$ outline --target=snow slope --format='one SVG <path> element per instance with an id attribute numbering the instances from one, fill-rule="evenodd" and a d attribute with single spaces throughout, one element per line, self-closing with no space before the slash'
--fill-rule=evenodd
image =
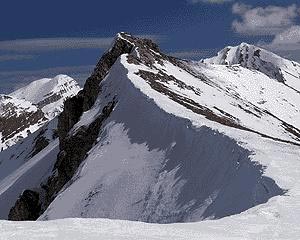
<path id="1" fill-rule="evenodd" d="M 94 240 L 102 239 L 109 240 L 120 240 L 124 239 L 129 240 L 167 240 L 171 239 L 178 240 L 241 240 L 253 240 L 257 239 L 272 240 L 299 240 L 300 231 L 296 221 L 283 223 L 274 215 L 263 215 L 259 216 L 255 213 L 256 209 L 252 212 L 243 213 L 239 216 L 230 217 L 214 221 L 207 221 L 196 223 L 172 224 L 154 224 L 116 220 L 102 219 L 67 219 L 51 221 L 25 222 L 16 222 L 0 221 L 0 226 L 1 232 L 0 239 L 7 240 L 48 240 L 52 239 L 77 240 L 85 239 Z"/>
<path id="2" fill-rule="evenodd" d="M 35 81 L 9 95 L 1 95 L 0 102 L 0 135 L 1 136 L 0 148 L 2 152 L 0 152 L 0 219 L 7 219 L 8 213 L 20 195 L 25 189 L 39 188 L 43 181 L 47 180 L 48 176 L 50 175 L 56 160 L 56 156 L 59 152 L 57 134 L 57 116 L 63 109 L 64 101 L 69 97 L 76 95 L 80 89 L 75 80 L 65 75 L 59 75 L 52 79 L 43 79 Z"/>
<path id="3" fill-rule="evenodd" d="M 85 113 L 69 134 L 74 135 L 80 127 L 90 125 L 101 112 L 102 108 L 113 99 L 117 99 L 117 105 L 100 133 L 97 141 L 74 177 L 62 190 L 40 219 L 53 219 L 71 217 L 102 217 L 164 223 L 194 221 L 206 219 L 215 219 L 239 213 L 259 204 L 267 202 L 272 196 L 281 195 L 285 199 L 284 192 L 292 187 L 275 174 L 269 171 L 270 161 L 278 158 L 278 152 L 266 151 L 268 145 L 272 150 L 279 146 L 287 150 L 282 152 L 279 159 L 287 156 L 291 150 L 290 161 L 296 161 L 300 142 L 297 121 L 299 109 L 298 93 L 280 83 L 274 87 L 277 82 L 260 72 L 236 66 L 237 70 L 221 66 L 215 66 L 197 63 L 177 62 L 173 59 L 166 59 L 161 55 L 161 62 L 155 61 L 151 67 L 143 63 L 143 52 L 135 49 L 139 54 L 134 55 L 141 61 L 137 63 L 130 59 L 132 56 L 124 54 L 118 59 L 101 85 L 102 92 L 91 110 Z M 254 99 L 249 98 L 248 89 L 253 85 L 271 87 L 263 93 L 253 91 Z M 282 106 L 285 96 L 289 101 L 287 105 L 290 111 L 282 112 L 277 118 L 277 107 Z M 261 98 L 269 104 L 262 105 L 258 102 Z M 269 91 L 278 89 L 272 96 Z M 157 56 L 161 53 L 151 52 Z M 283 97 L 281 92 L 287 92 Z M 261 155 L 256 154 L 262 151 Z"/>
<path id="4" fill-rule="evenodd" d="M 9 211 L 20 195 L 25 189 L 34 189 L 40 187 L 40 185 L 50 175 L 54 165 L 58 151 L 58 139 L 55 137 L 54 132 L 57 126 L 57 119 L 53 119 L 53 120 L 20 142 L 0 153 L 0 219 L 7 219 Z M 41 140 L 47 143 L 39 147 L 39 141 L 41 144 Z"/>

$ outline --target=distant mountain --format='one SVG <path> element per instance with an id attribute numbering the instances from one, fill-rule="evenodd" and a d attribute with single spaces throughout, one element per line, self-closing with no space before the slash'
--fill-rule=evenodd
<path id="1" fill-rule="evenodd" d="M 58 137 L 31 158 L 32 150 L 24 152 L 26 163 L 16 166 L 0 183 L 0 203 L 2 216 L 14 220 L 43 220 L 74 217 L 119 219 L 160 223 L 186 222 L 220 218 L 231 216 L 231 221 L 237 224 L 241 221 L 233 216 L 245 211 L 245 224 L 252 219 L 262 222 L 272 219 L 287 221 L 300 211 L 293 206 L 300 206 L 298 177 L 300 170 L 299 154 L 300 142 L 300 105 L 298 65 L 264 50 L 247 44 L 226 48 L 217 57 L 196 62 L 181 60 L 162 53 L 157 45 L 150 40 L 137 38 L 124 32 L 116 36 L 112 46 L 101 58 L 92 74 L 87 80 L 83 89 L 75 96 L 66 100 L 63 111 L 58 117 L 56 133 Z M 35 146 L 33 139 L 27 138 L 22 141 L 27 146 Z M 6 157 L 5 166 L 10 167 L 10 157 Z M 40 172 L 39 168 L 50 170 Z M 7 205 L 7 196 L 11 196 Z"/>
<path id="2" fill-rule="evenodd" d="M 213 64 L 218 64 L 231 66 L 234 65 L 238 65 L 246 68 L 252 70 L 256 70 L 266 75 L 271 78 L 283 83 L 292 88 L 299 93 L 300 84 L 299 80 L 300 74 L 300 64 L 296 62 L 285 59 L 275 54 L 256 46 L 245 43 L 242 43 L 241 45 L 234 47 L 227 47 L 222 50 L 218 53 L 218 56 L 203 60 L 202 62 Z"/>
<path id="3" fill-rule="evenodd" d="M 79 84 L 72 78 L 66 75 L 59 75 L 53 78 L 46 78 L 35 81 L 24 87 L 19 89 L 9 95 L 20 99 L 24 99 L 38 106 L 45 114 L 47 118 L 52 118 L 58 115 L 63 109 L 64 101 L 68 98 L 76 95 L 80 89 Z"/>
<path id="4" fill-rule="evenodd" d="M 63 109 L 64 101 L 69 97 L 75 96 L 81 88 L 78 85 L 75 80 L 65 75 L 59 75 L 52 79 L 42 79 L 35 81 L 24 87 L 8 95 L 0 95 L 0 152 L 13 145 L 21 139 L 26 138 L 29 134 L 34 132 L 50 120 L 57 116 Z"/>

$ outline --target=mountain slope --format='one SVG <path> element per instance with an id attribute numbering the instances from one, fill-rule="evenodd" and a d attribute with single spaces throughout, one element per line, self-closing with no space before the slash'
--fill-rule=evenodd
<path id="1" fill-rule="evenodd" d="M 160 52 L 157 46 L 148 40 L 138 39 L 126 34 L 119 34 L 109 52 L 104 55 L 86 84 L 82 93 L 66 102 L 64 112 L 59 119 L 60 151 L 53 175 L 48 179 L 45 207 L 51 204 L 40 219 L 52 219 L 66 217 L 104 217 L 167 223 L 167 222 L 192 221 L 210 218 L 218 218 L 239 213 L 255 205 L 263 203 L 273 196 L 285 193 L 269 176 L 264 175 L 264 166 L 260 165 L 261 159 L 253 161 L 252 152 L 256 145 L 243 147 L 237 143 L 246 135 L 266 142 L 299 146 L 298 129 L 262 107 L 249 103 L 241 88 L 240 95 L 228 91 L 225 84 L 211 77 L 208 73 L 217 71 L 201 64 L 181 61 L 167 56 Z M 241 75 L 264 81 L 271 80 L 265 74 L 241 68 Z M 230 76 L 235 76 L 235 72 L 221 66 L 218 70 L 226 72 Z"/>
<path id="2" fill-rule="evenodd" d="M 120 63 L 116 63 L 110 73 L 109 77 L 103 82 L 102 89 L 103 98 L 97 100 L 102 106 L 96 103 L 89 113 L 85 113 L 81 119 L 75 126 L 74 133 L 76 129 L 94 120 L 107 100 L 103 96 L 116 96 L 118 102 L 99 135 L 98 140 L 93 147 L 87 154 L 85 161 L 73 179 L 51 204 L 41 219 L 52 219 L 70 217 L 106 217 L 116 219 L 124 219 L 163 223 L 199 220 L 210 217 L 220 218 L 228 215 L 238 213 L 256 204 L 264 202 L 270 197 L 284 192 L 271 179 L 261 176 L 262 166 L 252 164 L 250 158 L 250 152 L 238 146 L 236 142 L 221 134 L 205 127 L 195 130 L 189 122 L 168 114 L 163 111 L 151 100 L 137 89 L 126 77 L 126 69 Z M 242 194 L 243 199 L 234 197 Z M 248 194 L 244 192 L 245 188 L 249 190 Z M 220 177 L 214 179 L 214 174 Z M 227 189 L 222 189 L 223 184 Z"/>
<path id="3" fill-rule="evenodd" d="M 75 80 L 65 75 L 59 75 L 52 79 L 42 79 L 35 81 L 24 87 L 8 95 L 0 95 L 0 151 L 2 151 L 18 142 L 21 139 L 26 138 L 29 134 L 34 132 L 63 111 L 64 101 L 68 98 L 74 96 L 79 92 L 80 88 Z"/>
<path id="4" fill-rule="evenodd" d="M 230 66 L 184 61 L 163 54 L 155 44 L 149 40 L 136 38 L 122 32 L 117 36 L 111 49 L 103 55 L 81 92 L 74 97 L 66 100 L 63 113 L 58 118 L 59 153 L 50 177 L 39 189 L 31 189 L 33 194 L 40 199 L 36 207 L 27 209 L 25 216 L 22 211 L 26 197 L 24 193 L 10 211 L 10 220 L 24 220 L 28 214 L 34 216 L 40 215 L 40 220 L 72 217 L 125 219 L 159 223 L 183 222 L 222 218 L 246 211 L 259 220 L 281 216 L 278 221 L 289 222 L 292 215 L 299 216 L 300 202 L 299 196 L 300 184 L 297 177 L 300 171 L 298 158 L 300 149 L 299 122 L 299 94 L 292 88 L 262 71 L 235 65 Z M 234 223 L 239 223 L 239 217 L 235 217 Z M 246 219 L 248 213 L 243 213 Z"/>
<path id="5" fill-rule="evenodd" d="M 32 189 L 38 189 L 43 181 L 45 181 L 50 174 L 56 160 L 56 156 L 59 150 L 58 147 L 58 141 L 56 132 L 57 126 L 57 118 L 55 118 L 33 133 L 13 146 L 0 153 L 0 219 L 7 219 L 10 210 L 24 190 L 29 188 Z"/>

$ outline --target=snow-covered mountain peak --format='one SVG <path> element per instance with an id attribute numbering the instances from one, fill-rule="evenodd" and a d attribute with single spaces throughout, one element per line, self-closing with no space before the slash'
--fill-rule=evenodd
<path id="1" fill-rule="evenodd" d="M 260 52 L 263 52 L 263 55 L 268 55 L 273 57 L 271 58 L 275 58 L 280 57 L 259 47 L 244 42 L 237 46 L 228 46 L 218 52 L 217 56 L 203 60 L 206 63 L 208 63 L 226 65 L 231 65 L 240 64 L 244 66 L 247 66 L 250 62 L 248 61 L 254 60 L 250 58 L 256 57 L 260 58 L 261 56 Z"/>
<path id="2" fill-rule="evenodd" d="M 81 89 L 76 81 L 67 75 L 59 75 L 53 78 L 45 78 L 31 82 L 28 86 L 23 87 L 8 95 L 0 95 L 0 152 L 8 147 L 12 146 L 21 139 L 26 138 L 29 134 L 34 132 L 63 111 L 64 101 L 68 98 L 75 96 L 78 92 Z"/>
<path id="3" fill-rule="evenodd" d="M 207 59 L 201 60 L 201 62 L 209 64 L 225 65 L 230 66 L 235 65 L 239 65 L 242 67 L 258 71 L 277 81 L 285 84 L 290 87 L 299 92 L 300 86 L 300 64 L 296 62 L 288 60 L 277 55 L 260 47 L 245 43 L 241 43 L 240 45 L 233 47 L 226 47 L 219 52 L 217 56 Z"/>
<path id="4" fill-rule="evenodd" d="M 263 72 L 263 68 L 256 69 L 252 66 L 232 63 L 238 53 L 245 59 L 252 52 L 252 56 L 257 57 L 256 49 L 246 44 L 236 47 L 225 48 L 232 64 L 202 63 L 181 60 L 168 56 L 160 51 L 156 44 L 146 39 L 140 39 L 125 33 L 119 33 L 111 48 L 103 55 L 92 74 L 87 80 L 83 90 L 73 97 L 66 100 L 64 110 L 58 117 L 58 125 L 59 146 L 50 146 L 28 162 L 36 166 L 32 171 L 38 171 L 36 162 L 42 163 L 45 169 L 49 167 L 43 155 L 49 156 L 58 153 L 51 171 L 43 175 L 50 176 L 46 181 L 22 184 L 22 189 L 27 184 L 29 191 L 20 192 L 20 187 L 15 187 L 21 195 L 9 211 L 8 206 L 2 215 L 15 220 L 52 219 L 74 217 L 125 219 L 161 223 L 196 221 L 238 214 L 257 205 L 256 215 L 283 216 L 287 212 L 292 213 L 288 207 L 294 204 L 300 205 L 300 201 L 296 199 L 300 186 L 295 177 L 299 175 L 300 164 L 298 160 L 300 140 L 300 103 L 297 89 L 290 86 L 292 79 L 286 79 L 283 83 Z M 22 179 L 29 179 L 28 174 L 17 170 L 13 175 L 15 179 L 22 173 Z M 35 204 L 28 209 L 27 202 L 28 196 L 34 196 Z M 263 55 L 262 49 L 255 64 Z M 282 196 L 288 189 L 290 196 Z M 8 196 L 10 192 L 6 191 L 2 196 Z M 272 58 L 273 66 L 278 63 Z M 270 210 L 264 206 L 275 207 Z M 2 185 L 7 187 L 7 181 Z"/>
<path id="5" fill-rule="evenodd" d="M 24 99 L 40 107 L 47 116 L 47 117 L 52 118 L 62 111 L 64 101 L 69 97 L 75 96 L 79 91 L 81 89 L 77 82 L 72 78 L 66 75 L 58 75 L 53 78 L 44 78 L 33 82 L 24 87 L 21 88 L 10 94 L 10 95 L 20 99 Z"/>

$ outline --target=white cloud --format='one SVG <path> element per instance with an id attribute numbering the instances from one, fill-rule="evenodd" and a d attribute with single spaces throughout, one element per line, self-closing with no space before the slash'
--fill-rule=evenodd
<path id="1" fill-rule="evenodd" d="M 231 2 L 234 0 L 188 0 L 189 2 L 194 4 L 199 3 L 204 3 L 217 4 L 221 4 L 229 2 Z"/>
<path id="2" fill-rule="evenodd" d="M 235 31 L 241 34 L 252 35 L 269 35 L 273 36 L 294 25 L 295 25 L 296 21 L 299 16 L 299 9 L 295 4 L 285 7 L 274 6 L 260 7 L 253 7 L 253 6 L 240 3 L 235 3 L 232 8 L 232 12 L 241 18 L 233 21 L 232 26 Z"/>
<path id="3" fill-rule="evenodd" d="M 274 45 L 287 45 L 296 44 L 300 45 L 300 25 L 295 25 L 275 36 L 275 37 L 272 43 Z"/>
<path id="4" fill-rule="evenodd" d="M 293 56 L 293 58 L 297 57 L 298 59 L 296 60 L 300 60 L 300 53 L 299 55 L 300 49 L 300 25 L 295 25 L 280 33 L 275 36 L 273 40 L 269 43 L 264 43 L 258 44 L 261 46 L 267 49 L 277 53 L 281 53 L 286 56 Z"/>
<path id="5" fill-rule="evenodd" d="M 279 55 L 288 59 L 300 62 L 300 25 L 295 25 L 280 33 L 278 33 L 270 43 L 262 42 L 257 43 L 257 45 L 275 53 L 279 54 Z"/>

